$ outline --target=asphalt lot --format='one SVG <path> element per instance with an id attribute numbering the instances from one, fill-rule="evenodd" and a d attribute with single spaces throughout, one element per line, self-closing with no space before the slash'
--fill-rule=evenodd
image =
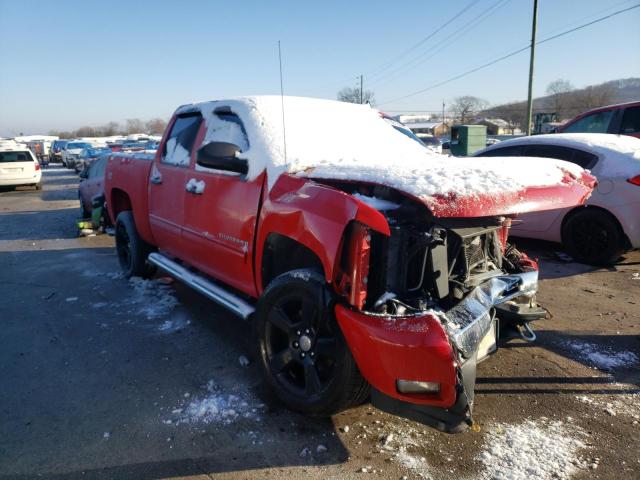
<path id="1" fill-rule="evenodd" d="M 74 222 L 78 216 L 77 177 L 65 169 L 45 169 L 43 192 L 26 189 L 0 192 L 0 321 L 0 479 L 33 479 L 114 478 L 137 479 L 166 478 L 426 478 L 443 479 L 530 478 L 623 479 L 640 477 L 640 252 L 629 253 L 616 268 L 602 269 L 562 261 L 553 245 L 528 241 L 517 244 L 541 261 L 540 303 L 550 311 L 549 318 L 536 323 L 537 343 L 511 338 L 497 353 L 479 366 L 475 418 L 480 430 L 450 435 L 380 412 L 367 404 L 327 419 L 307 418 L 281 408 L 265 387 L 252 357 L 248 325 L 168 278 L 126 280 L 120 276 L 111 236 L 78 237 Z"/>

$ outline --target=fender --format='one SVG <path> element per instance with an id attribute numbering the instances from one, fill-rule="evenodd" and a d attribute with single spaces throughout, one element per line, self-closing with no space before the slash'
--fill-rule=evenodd
<path id="1" fill-rule="evenodd" d="M 382 214 L 364 203 L 345 193 L 331 187 L 319 184 L 307 179 L 283 174 L 270 191 L 264 190 L 262 208 L 259 215 L 258 230 L 256 241 L 255 268 L 256 286 L 260 295 L 262 291 L 262 261 L 265 241 L 272 232 L 286 236 L 310 249 L 320 260 L 328 283 L 332 282 L 336 264 L 339 259 L 344 231 L 350 222 L 356 220 L 385 235 L 390 235 L 388 223 Z"/>

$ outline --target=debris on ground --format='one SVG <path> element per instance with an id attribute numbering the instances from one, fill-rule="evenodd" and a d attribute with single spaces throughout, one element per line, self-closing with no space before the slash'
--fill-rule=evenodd
<path id="1" fill-rule="evenodd" d="M 247 367 L 250 363 L 249 359 L 246 356 L 242 355 L 241 355 L 238 360 L 240 365 L 243 367 Z"/>
<path id="2" fill-rule="evenodd" d="M 301 458 L 305 458 L 311 455 L 311 452 L 309 448 L 305 447 L 299 454 L 299 455 Z"/>

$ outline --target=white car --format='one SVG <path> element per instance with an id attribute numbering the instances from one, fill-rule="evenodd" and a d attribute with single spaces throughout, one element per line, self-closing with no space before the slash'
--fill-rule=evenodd
<path id="1" fill-rule="evenodd" d="M 62 152 L 62 162 L 65 167 L 70 168 L 74 168 L 83 150 L 87 148 L 92 148 L 93 146 L 91 143 L 79 141 L 72 141 L 67 144 Z"/>
<path id="2" fill-rule="evenodd" d="M 608 265 L 613 263 L 626 251 L 640 247 L 640 139 L 629 136 L 593 133 L 592 134 L 554 134 L 525 137 L 503 141 L 477 152 L 474 156 L 509 156 L 544 157 L 565 160 L 589 170 L 597 177 L 598 185 L 583 207 L 570 208 L 523 214 L 519 218 L 522 222 L 513 225 L 511 233 L 516 236 L 561 242 L 572 257 L 581 262 L 597 265 Z"/>
<path id="3" fill-rule="evenodd" d="M 39 163 L 27 146 L 15 143 L 13 144 L 3 143 L 0 147 L 0 186 L 8 186 L 13 187 L 17 186 L 30 185 L 35 186 L 36 190 L 41 190 L 41 183 L 42 171 Z"/>

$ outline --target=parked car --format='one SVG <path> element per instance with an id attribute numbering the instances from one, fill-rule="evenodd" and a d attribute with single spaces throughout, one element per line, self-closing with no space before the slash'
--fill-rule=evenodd
<path id="1" fill-rule="evenodd" d="M 628 135 L 640 138 L 640 102 L 630 102 L 593 109 L 583 113 L 556 129 L 557 133 L 604 133 Z"/>
<path id="2" fill-rule="evenodd" d="M 34 186 L 39 191 L 42 187 L 41 179 L 42 175 L 40 164 L 33 154 L 26 145 L 9 142 L 3 142 L 0 146 L 0 187 L 12 187 L 28 185 Z"/>
<path id="3" fill-rule="evenodd" d="M 105 155 L 112 153 L 111 149 L 107 147 L 93 147 L 91 148 L 86 148 L 81 151 L 78 157 L 75 162 L 74 167 L 77 173 L 84 171 L 91 163 L 95 161 L 99 158 Z"/>
<path id="4" fill-rule="evenodd" d="M 614 263 L 624 252 L 634 248 L 640 248 L 640 139 L 625 136 L 606 134 L 548 134 L 507 140 L 476 153 L 475 157 L 510 156 L 539 157 L 554 158 L 571 162 L 591 171 L 598 178 L 598 185 L 584 206 L 556 209 L 549 211 L 524 213 L 519 217 L 523 222 L 512 227 L 512 235 L 561 242 L 570 255 L 581 262 L 597 265 L 608 265 Z"/>
<path id="5" fill-rule="evenodd" d="M 74 168 L 81 153 L 85 149 L 93 147 L 91 143 L 85 142 L 69 141 L 62 152 L 62 162 L 65 167 L 70 169 Z"/>
<path id="6" fill-rule="evenodd" d="M 89 218 L 92 214 L 94 200 L 99 197 L 104 197 L 104 188 L 105 168 L 108 160 L 108 156 L 104 155 L 98 158 L 87 166 L 85 170 L 80 174 L 81 180 L 78 189 L 82 218 Z"/>
<path id="7" fill-rule="evenodd" d="M 252 319 L 258 361 L 269 385 L 288 407 L 309 414 L 331 414 L 363 401 L 370 393 L 374 406 L 413 417 L 443 430 L 456 431 L 471 421 L 476 363 L 496 350 L 498 331 L 494 311 L 506 312 L 504 321 L 521 325 L 546 313 L 535 305 L 538 265 L 506 242 L 510 217 L 517 212 L 580 204 L 590 193 L 596 180 L 578 166 L 545 158 L 537 165 L 518 159 L 450 159 L 434 153 L 396 129 L 369 106 L 309 98 L 266 96 L 184 105 L 175 112 L 156 154 L 111 154 L 106 168 L 105 193 L 111 218 L 115 218 L 116 251 L 125 276 L 148 274 L 149 264 L 159 267 L 244 319 Z M 286 150 L 282 112 L 286 112 Z"/>
<path id="8" fill-rule="evenodd" d="M 70 142 L 67 140 L 54 140 L 51 147 L 51 157 L 50 162 L 62 162 L 62 152 L 66 146 Z"/>

